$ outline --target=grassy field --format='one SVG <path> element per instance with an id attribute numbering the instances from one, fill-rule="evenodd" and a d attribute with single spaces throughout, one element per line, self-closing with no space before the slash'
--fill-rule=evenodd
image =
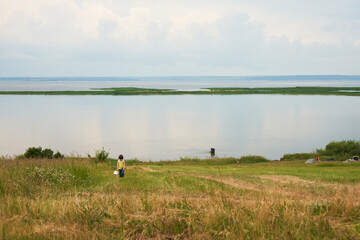
<path id="1" fill-rule="evenodd" d="M 298 161 L 270 162 L 260 160 L 255 163 L 246 163 L 236 164 L 236 159 L 197 160 L 185 159 L 175 162 L 145 163 L 141 164 L 137 161 L 127 161 L 127 168 L 123 180 L 113 175 L 115 161 L 95 164 L 90 159 L 77 159 L 49 160 L 34 159 L 12 160 L 0 159 L 0 239 L 188 239 L 360 239 L 360 163 L 325 162 L 305 166 L 303 159 Z"/>
<path id="2" fill-rule="evenodd" d="M 125 88 L 107 88 L 95 89 L 91 91 L 0 91 L 0 95 L 190 95 L 188 94 L 197 95 L 230 95 L 253 94 L 272 94 L 295 95 L 335 95 L 356 96 L 360 96 L 360 87 L 298 87 L 276 88 L 210 88 L 202 89 L 205 91 L 176 91 L 169 89 L 154 89 L 138 88 L 129 87 Z"/>

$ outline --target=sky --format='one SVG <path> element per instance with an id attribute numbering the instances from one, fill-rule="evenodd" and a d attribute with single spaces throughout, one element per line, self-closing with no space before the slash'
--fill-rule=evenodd
<path id="1" fill-rule="evenodd" d="M 27 76 L 31 77 L 62 76 L 214 76 L 257 75 L 296 75 L 331 74 L 360 75 L 360 0 L 354 0 L 190 0 L 15 0 L 0 0 L 0 77 Z"/>

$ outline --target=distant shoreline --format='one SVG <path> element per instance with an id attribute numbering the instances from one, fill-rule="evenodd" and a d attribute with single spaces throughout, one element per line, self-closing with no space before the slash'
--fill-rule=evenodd
<path id="1" fill-rule="evenodd" d="M 48 80 L 53 81 L 124 81 L 153 80 L 161 80 L 198 79 L 214 79 L 219 78 L 223 79 L 244 80 L 277 80 L 281 81 L 286 80 L 330 80 L 328 81 L 337 80 L 360 80 L 360 75 L 256 75 L 226 76 L 200 76 L 174 76 L 168 75 L 170 76 L 123 76 L 119 77 L 115 76 L 54 76 L 50 77 L 42 76 L 33 77 L 9 76 L 4 76 L 0 77 L 0 81 L 12 80 L 15 81 L 23 80 L 36 81 L 44 81 Z"/>
<path id="2" fill-rule="evenodd" d="M 100 88 L 92 90 L 78 91 L 0 91 L 0 95 L 111 95 L 115 96 L 117 95 L 121 96 L 132 95 L 238 95 L 259 94 L 296 95 L 329 95 L 352 96 L 360 96 L 360 87 L 310 87 L 303 86 L 299 87 L 279 87 L 257 88 L 241 88 L 237 87 L 229 88 L 202 88 L 201 90 L 187 91 L 168 89 L 162 89 L 140 88 L 130 87 L 108 88 Z"/>

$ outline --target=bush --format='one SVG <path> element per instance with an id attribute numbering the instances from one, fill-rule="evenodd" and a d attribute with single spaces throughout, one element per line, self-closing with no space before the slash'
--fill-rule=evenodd
<path id="1" fill-rule="evenodd" d="M 50 148 L 43 149 L 39 146 L 40 147 L 29 147 L 24 154 L 24 157 L 27 158 L 43 158 L 52 159 L 53 157 L 58 158 L 64 158 L 64 154 L 63 156 L 59 151 L 54 155 L 54 154 L 53 150 L 49 149 Z"/>
<path id="2" fill-rule="evenodd" d="M 41 158 L 46 158 L 50 159 L 53 158 L 53 154 L 54 152 L 50 149 L 47 148 L 41 151 Z"/>
<path id="3" fill-rule="evenodd" d="M 98 162 L 103 162 L 107 159 L 109 155 L 109 151 L 106 151 L 103 146 L 101 149 L 95 150 L 95 156 L 94 158 L 89 155 L 91 154 L 88 154 L 88 157 L 92 159 L 97 163 Z"/>
<path id="4" fill-rule="evenodd" d="M 343 155 L 349 156 L 356 155 L 360 155 L 360 141 L 357 142 L 352 140 L 348 140 L 346 141 L 330 142 L 330 143 L 326 145 L 325 149 L 317 149 L 317 153 L 322 155 L 339 156 L 345 156 Z"/>
<path id="5" fill-rule="evenodd" d="M 282 156 L 281 161 L 291 161 L 302 160 L 314 158 L 316 157 L 316 154 L 312 153 L 296 153 L 292 154 L 287 154 L 283 155 L 283 158 Z"/>
<path id="6" fill-rule="evenodd" d="M 239 159 L 239 163 L 246 164 L 250 164 L 264 162 L 270 161 L 268 160 L 262 156 L 252 155 L 248 155 L 250 156 L 244 156 Z"/>
<path id="7" fill-rule="evenodd" d="M 58 151 L 54 154 L 54 158 L 59 159 L 65 158 L 63 157 L 65 156 Z"/>
<path id="8" fill-rule="evenodd" d="M 41 156 L 42 148 L 40 147 L 29 147 L 24 154 L 25 158 L 41 158 Z"/>

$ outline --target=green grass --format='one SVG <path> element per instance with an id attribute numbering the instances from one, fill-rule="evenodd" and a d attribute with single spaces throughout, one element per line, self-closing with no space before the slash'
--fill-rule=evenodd
<path id="1" fill-rule="evenodd" d="M 259 157 L 250 156 L 239 159 L 211 159 L 203 160 L 186 158 L 175 162 L 167 161 L 157 163 L 141 162 L 134 160 L 128 161 L 124 179 L 113 175 L 115 161 L 94 164 L 90 159 L 66 159 L 60 160 L 36 159 L 8 160 L 0 158 L 0 239 L 179 239 L 183 238 L 200 239 L 360 239 L 360 163 L 327 162 L 305 165 L 303 160 L 276 162 L 271 162 Z"/>
<path id="2" fill-rule="evenodd" d="M 191 95 L 229 95 L 252 94 L 271 94 L 294 95 L 332 95 L 355 96 L 360 96 L 360 87 L 298 87 L 276 88 L 206 88 L 201 91 L 177 91 L 170 89 L 155 89 L 139 88 L 127 87 L 125 88 L 106 88 L 96 89 L 89 91 L 0 91 L 0 95 Z"/>

